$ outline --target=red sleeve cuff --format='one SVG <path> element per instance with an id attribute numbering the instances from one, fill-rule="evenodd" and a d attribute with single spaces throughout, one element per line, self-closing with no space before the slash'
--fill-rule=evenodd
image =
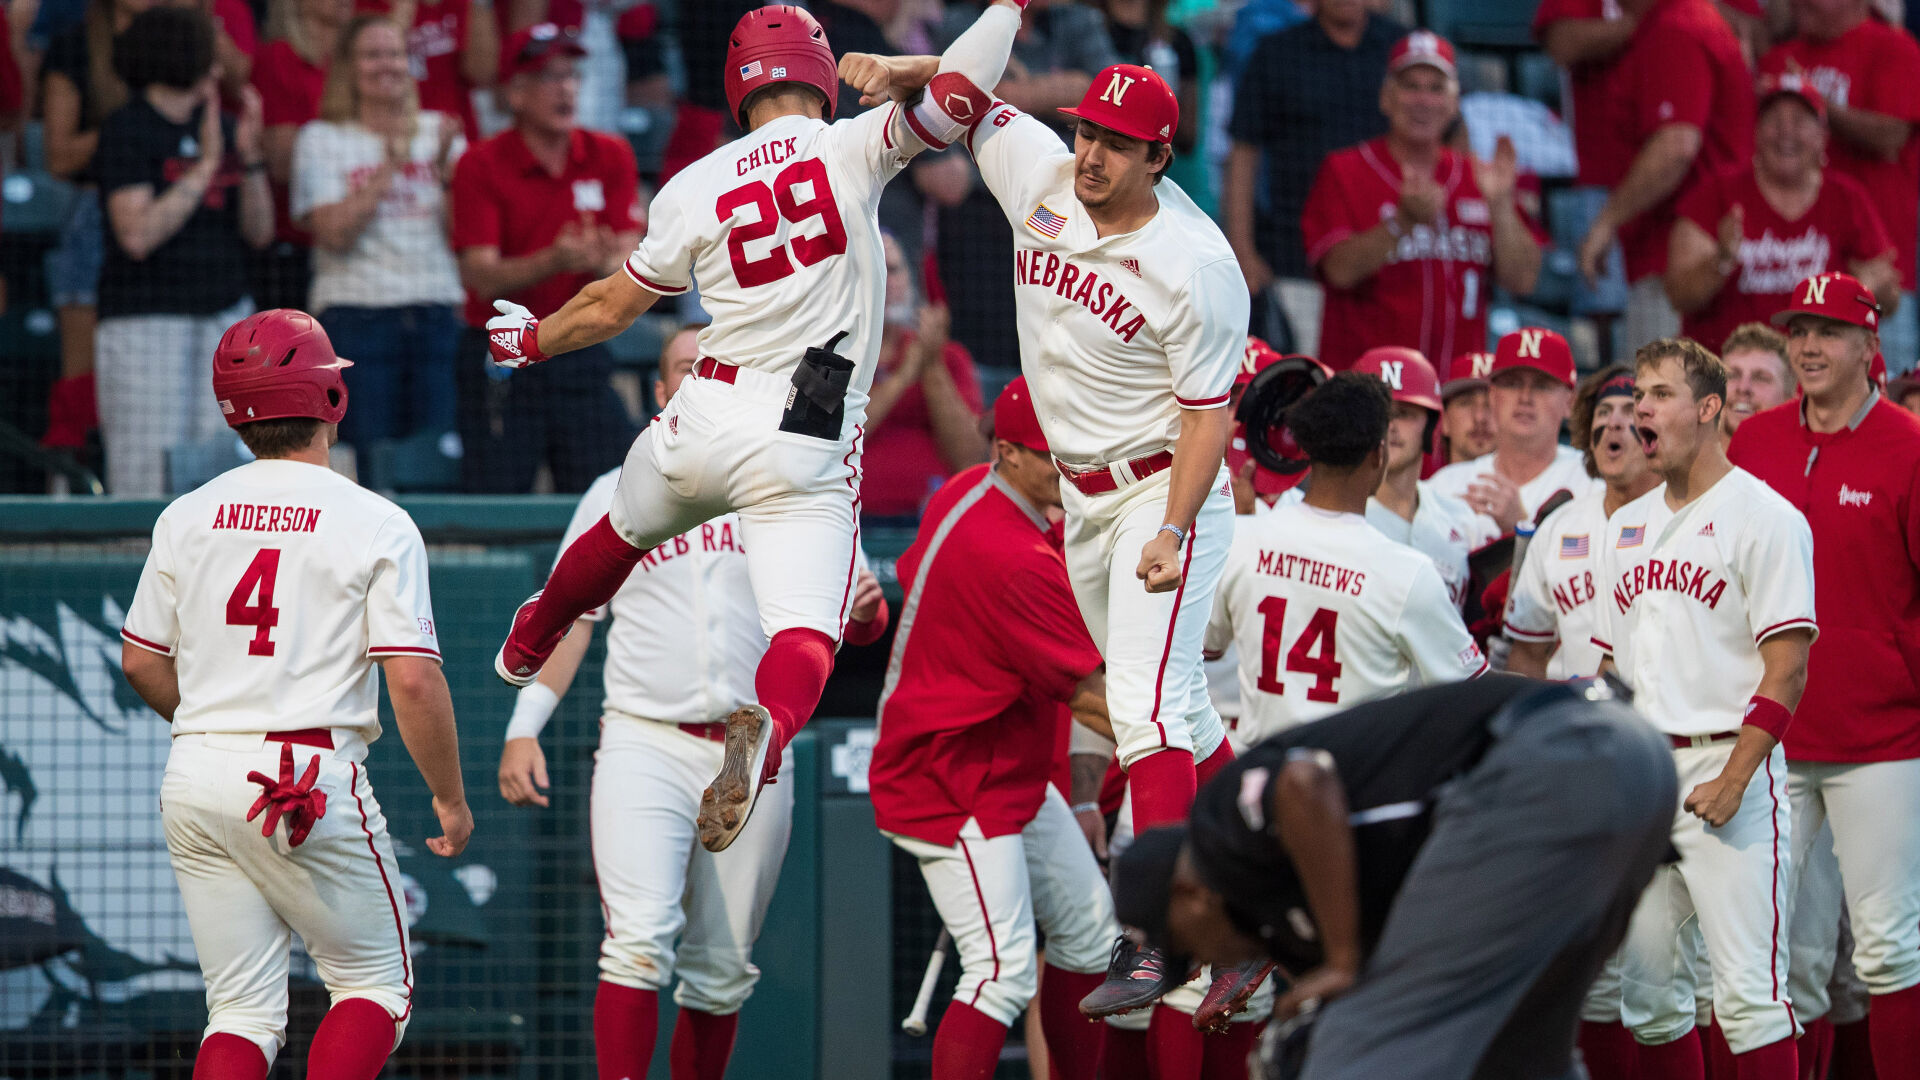
<path id="1" fill-rule="evenodd" d="M 1590 635 L 1590 642 L 1609 656 L 1613 655 L 1613 647 L 1608 643 Z"/>
<path id="2" fill-rule="evenodd" d="M 1800 628 L 1817 629 L 1814 619 L 1802 617 L 1783 621 L 1764 628 L 1755 634 L 1756 643 L 1765 641 L 1769 637 L 1787 630 Z"/>
<path id="3" fill-rule="evenodd" d="M 408 646 L 370 646 L 366 653 L 370 657 L 374 657 L 398 655 L 415 655 L 428 657 L 439 662 L 442 658 L 438 650 L 426 647 Z"/>
<path id="4" fill-rule="evenodd" d="M 169 646 L 163 645 L 137 635 L 123 627 L 120 633 L 123 640 L 145 650 L 164 656 L 174 656 L 174 649 Z"/>
<path id="5" fill-rule="evenodd" d="M 1534 643 L 1550 643 L 1558 640 L 1558 634 L 1553 632 L 1539 633 L 1522 630 L 1516 627 L 1510 622 L 1505 622 L 1503 626 L 1503 631 L 1509 638 Z"/>
<path id="6" fill-rule="evenodd" d="M 1776 741 L 1782 740 L 1793 719 L 1793 713 L 1782 704 L 1764 696 L 1755 695 L 1750 699 L 1742 724 L 1757 727 L 1771 735 Z"/>
<path id="7" fill-rule="evenodd" d="M 889 623 L 890 611 L 886 598 L 882 596 L 871 620 L 867 621 L 850 620 L 843 636 L 847 643 L 856 646 L 863 646 L 873 643 L 883 636 Z"/>
<path id="8" fill-rule="evenodd" d="M 1187 409 L 1201 410 L 1217 408 L 1223 406 L 1229 401 L 1231 395 L 1230 391 L 1211 397 L 1196 399 L 1190 399 L 1176 395 L 1176 400 L 1180 407 Z"/>
<path id="9" fill-rule="evenodd" d="M 641 274 L 633 268 L 631 259 L 622 265 L 629 277 L 642 287 L 663 296 L 681 295 L 689 291 L 690 286 L 671 286 L 656 282 Z"/>

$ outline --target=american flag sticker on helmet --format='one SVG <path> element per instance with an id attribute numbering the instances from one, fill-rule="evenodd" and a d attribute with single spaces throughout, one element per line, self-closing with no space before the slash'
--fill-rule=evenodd
<path id="1" fill-rule="evenodd" d="M 739 71 L 739 79 L 744 80 L 759 76 L 762 72 L 762 64 L 757 60 L 740 66 Z"/>

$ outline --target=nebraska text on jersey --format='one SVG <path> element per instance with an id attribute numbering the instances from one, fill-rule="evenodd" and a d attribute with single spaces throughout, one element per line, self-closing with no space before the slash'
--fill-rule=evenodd
<path id="1" fill-rule="evenodd" d="M 1129 344 L 1145 323 L 1145 319 L 1110 281 L 1103 281 L 1097 272 L 1079 267 L 1053 253 L 1027 249 L 1016 250 L 1016 283 L 1049 289 L 1059 296 L 1081 304 L 1117 335 Z"/>
<path id="2" fill-rule="evenodd" d="M 1622 574 L 1613 591 L 1613 599 L 1618 611 L 1624 614 L 1639 595 L 1648 590 L 1682 593 L 1704 604 L 1710 609 L 1716 608 L 1726 588 L 1726 581 L 1703 566 L 1697 566 L 1688 560 L 1669 560 L 1651 559 Z"/>

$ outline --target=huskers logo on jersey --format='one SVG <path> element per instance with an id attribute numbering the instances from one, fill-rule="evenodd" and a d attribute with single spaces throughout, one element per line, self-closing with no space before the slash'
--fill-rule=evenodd
<path id="1" fill-rule="evenodd" d="M 1710 609 L 1716 608 L 1728 584 L 1705 566 L 1698 566 L 1689 560 L 1661 560 L 1656 558 L 1635 566 L 1629 571 L 1621 574 L 1613 592 L 1613 599 L 1618 611 L 1624 615 L 1642 593 L 1650 590 L 1683 594 L 1706 605 Z"/>
<path id="2" fill-rule="evenodd" d="M 1084 269 L 1052 253 L 1027 249 L 1016 250 L 1016 280 L 1019 284 L 1036 286 L 1054 291 L 1059 296 L 1081 304 L 1124 341 L 1131 343 L 1136 335 L 1145 325 L 1145 318 L 1112 283 L 1101 279 L 1098 273 Z"/>

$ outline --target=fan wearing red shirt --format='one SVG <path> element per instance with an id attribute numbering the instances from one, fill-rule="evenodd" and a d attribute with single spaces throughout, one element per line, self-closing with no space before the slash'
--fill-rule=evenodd
<path id="1" fill-rule="evenodd" d="M 1606 202 L 1590 226 L 1579 250 L 1579 267 L 1589 283 L 1598 282 L 1616 238 L 1622 247 L 1629 291 L 1624 342 L 1630 347 L 1678 334 L 1679 320 L 1664 292 L 1662 277 L 1676 202 L 1708 176 L 1751 160 L 1755 90 L 1738 40 L 1711 0 L 1621 0 L 1622 11 L 1639 21 L 1611 89 L 1618 97 L 1610 119 L 1631 146 L 1631 163 L 1611 188 Z"/>
<path id="2" fill-rule="evenodd" d="M 1798 75 L 1763 78 L 1752 165 L 1720 172 L 1692 189 L 1679 203 L 1679 216 L 1671 232 L 1665 281 L 1668 298 L 1683 317 L 1681 332 L 1717 352 L 1742 323 L 1764 321 L 1787 304 L 1797 283 L 1828 271 L 1849 271 L 1889 306 L 1899 300 L 1899 274 L 1894 268 L 1895 252 L 1862 185 L 1822 165 L 1827 147 L 1827 110 L 1819 94 Z"/>
<path id="3" fill-rule="evenodd" d="M 1920 229 L 1920 139 L 1914 136 L 1920 117 L 1920 48 L 1906 30 L 1872 17 L 1869 0 L 1797 0 L 1793 5 L 1795 35 L 1766 53 L 1759 66 L 1763 75 L 1801 72 L 1826 100 L 1833 137 L 1828 148 L 1831 170 L 1852 177 L 1866 188 L 1896 247 L 1903 299 L 1899 309 L 1883 319 L 1879 331 L 1885 355 L 1893 360 L 1896 375 L 1911 368 L 1920 339 L 1920 324 L 1916 324 L 1916 234 Z"/>
<path id="4" fill-rule="evenodd" d="M 1567 120 L 1571 126 L 1578 165 L 1577 182 L 1582 186 L 1609 187 L 1619 182 L 1638 147 L 1627 140 L 1623 126 L 1613 121 L 1619 98 L 1611 82 L 1620 67 L 1619 58 L 1637 27 L 1637 19 L 1624 11 L 1619 0 L 1541 0 L 1532 23 L 1532 36 L 1566 73 Z"/>
<path id="5" fill-rule="evenodd" d="M 1093 1080 L 1104 1030 L 1083 1020 L 1077 1002 L 1102 982 L 1112 941 L 1119 932 L 1106 882 L 1073 812 L 1049 779 L 1068 748 L 1060 703 L 1101 726 L 1107 722 L 1102 662 L 1073 596 L 1064 558 L 1048 537 L 1048 511 L 1060 512 L 1059 479 L 1022 376 L 1011 382 L 994 405 L 995 462 L 962 471 L 933 496 L 916 539 L 896 564 L 906 591 L 879 706 L 878 737 L 867 772 L 878 827 L 914 858 L 960 955 L 962 975 L 933 1043 L 934 1080 L 991 1076 L 1009 1025 L 1040 990 L 1040 1019 L 1062 1080 Z M 1047 975 L 1040 981 L 1034 926 L 1045 930 Z"/>
<path id="6" fill-rule="evenodd" d="M 500 38 L 497 20 L 472 0 L 357 0 L 357 12 L 388 15 L 405 27 L 410 70 L 418 85 L 420 108 L 461 117 L 468 141 L 477 141 L 480 134 L 472 96 L 475 89 L 492 84 L 500 61 Z"/>
<path id="7" fill-rule="evenodd" d="M 510 372 L 489 363 L 485 327 L 495 300 L 507 299 L 543 317 L 557 310 L 585 285 L 618 269 L 637 243 L 637 163 L 626 140 L 575 126 L 581 78 L 575 63 L 585 52 L 574 33 L 545 22 L 512 35 L 502 55 L 499 81 L 515 126 L 470 148 L 459 162 L 449 189 L 451 238 L 466 291 L 466 332 L 458 371 L 464 483 L 476 493 L 526 493 L 542 460 L 550 461 L 558 491 L 582 492 L 602 473 L 620 464 L 635 432 L 609 382 L 613 361 L 603 345 L 583 350 L 566 365 L 546 365 Z"/>
<path id="8" fill-rule="evenodd" d="M 1813 567 L 1823 626 L 1809 656 L 1805 691 L 1785 739 L 1796 868 L 1824 821 L 1830 821 L 1841 880 L 1803 879 L 1797 903 L 1806 904 L 1811 890 L 1827 890 L 1833 910 L 1843 883 L 1855 941 L 1854 966 L 1873 994 L 1869 1027 L 1875 1069 L 1881 1080 L 1920 1078 L 1920 420 L 1879 396 L 1868 374 L 1879 345 L 1876 299 L 1861 282 L 1845 274 L 1821 274 L 1802 282 L 1773 323 L 1786 326 L 1790 359 L 1803 395 L 1743 421 L 1728 451 L 1731 460 L 1767 483 L 1804 513 L 1814 534 Z M 1794 940 L 1793 961 L 1832 964 L 1838 920 L 1827 920 L 1819 944 Z M 1809 985 L 1796 969 L 1793 984 Z"/>
<path id="9" fill-rule="evenodd" d="M 307 307 L 311 272 L 311 236 L 291 222 L 289 189 L 293 148 L 300 126 L 317 118 L 329 63 L 346 23 L 352 18 L 352 0 L 293 0 L 293 16 L 282 35 L 260 47 L 250 78 L 262 101 L 262 148 L 273 195 L 274 241 L 260 261 L 259 279 L 254 282 L 255 307 L 265 309 L 285 307 L 303 310 Z"/>
<path id="10" fill-rule="evenodd" d="M 1424 29 L 1407 35 L 1392 49 L 1379 103 L 1390 124 L 1387 136 L 1327 156 L 1308 198 L 1301 223 L 1309 260 L 1325 285 L 1319 359 L 1338 372 L 1370 348 L 1389 345 L 1412 347 L 1427 355 L 1449 356 L 1486 347 L 1486 310 L 1494 281 L 1518 295 L 1531 291 L 1541 263 L 1540 243 L 1515 207 L 1516 166 L 1514 148 L 1503 137 L 1492 163 L 1450 150 L 1441 140 L 1458 110 L 1459 89 L 1451 44 Z"/>

